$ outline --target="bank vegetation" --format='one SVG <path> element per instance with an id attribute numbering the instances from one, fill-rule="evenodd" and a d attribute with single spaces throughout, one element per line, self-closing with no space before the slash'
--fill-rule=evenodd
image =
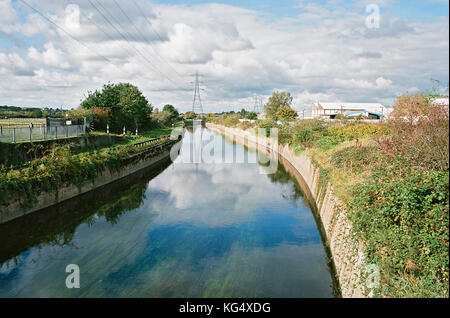
<path id="1" fill-rule="evenodd" d="M 366 264 L 376 264 L 380 270 L 380 286 L 372 292 L 375 297 L 449 297 L 449 117 L 448 108 L 433 103 L 434 95 L 419 93 L 399 97 L 389 119 L 381 123 L 370 123 L 344 119 L 332 123 L 317 119 L 299 120 L 279 125 L 273 119 L 241 122 L 238 114 L 227 114 L 210 120 L 217 124 L 244 129 L 264 128 L 268 131 L 272 128 L 279 128 L 279 143 L 287 144 L 298 153 L 305 153 L 311 157 L 316 166 L 320 167 L 320 182 L 324 184 L 331 182 L 338 198 L 345 204 L 353 230 L 353 235 L 364 243 Z M 362 284 L 366 278 L 365 273 L 361 273 Z"/>

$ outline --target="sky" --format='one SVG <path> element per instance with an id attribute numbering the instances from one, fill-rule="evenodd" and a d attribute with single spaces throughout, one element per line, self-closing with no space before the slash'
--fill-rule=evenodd
<path id="1" fill-rule="evenodd" d="M 201 94 L 204 112 L 216 112 L 242 109 L 253 110 L 255 94 L 265 103 L 274 91 L 289 91 L 294 97 L 293 107 L 299 110 L 309 108 L 313 102 L 378 102 L 391 107 L 399 95 L 429 89 L 433 84 L 430 79 L 440 80 L 447 87 L 449 75 L 449 0 L 316 0 L 226 0 L 214 2 L 199 0 L 72 0 L 0 0 L 0 105 L 12 105 L 25 107 L 41 107 L 76 108 L 89 91 L 100 90 L 105 83 L 129 82 L 137 86 L 154 106 L 160 108 L 170 102 L 182 112 L 191 110 L 194 96 L 194 74 L 198 71 L 201 76 Z"/>

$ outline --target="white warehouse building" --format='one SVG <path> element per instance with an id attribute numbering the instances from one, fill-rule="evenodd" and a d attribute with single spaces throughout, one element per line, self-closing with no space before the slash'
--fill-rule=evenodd
<path id="1" fill-rule="evenodd" d="M 322 117 L 330 119 L 334 119 L 338 115 L 344 115 L 348 117 L 356 117 L 361 116 L 370 119 L 382 119 L 387 116 L 392 112 L 392 109 L 386 107 L 379 103 L 351 103 L 341 102 L 329 103 L 317 102 L 312 105 L 312 118 Z"/>

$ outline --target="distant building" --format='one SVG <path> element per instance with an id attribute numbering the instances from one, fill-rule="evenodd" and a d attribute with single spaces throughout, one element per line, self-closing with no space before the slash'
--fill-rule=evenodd
<path id="1" fill-rule="evenodd" d="M 266 117 L 265 113 L 261 113 L 257 115 L 257 119 L 261 120 L 265 120 L 266 118 Z"/>
<path id="2" fill-rule="evenodd" d="M 369 119 L 382 119 L 387 116 L 391 113 L 392 109 L 386 107 L 379 103 L 346 103 L 342 102 L 336 103 L 327 103 L 317 102 L 312 104 L 312 117 L 315 118 L 320 117 L 330 119 L 334 119 L 338 115 L 342 115 L 350 117 L 363 117 Z"/>
<path id="3" fill-rule="evenodd" d="M 448 108 L 449 106 L 449 99 L 448 97 L 446 98 L 436 98 L 433 102 L 433 104 L 443 106 Z"/>

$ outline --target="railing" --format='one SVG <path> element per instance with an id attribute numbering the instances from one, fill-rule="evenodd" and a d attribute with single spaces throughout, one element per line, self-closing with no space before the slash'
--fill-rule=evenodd
<path id="1" fill-rule="evenodd" d="M 79 136 L 85 134 L 85 126 L 83 125 L 54 126 L 46 126 L 41 124 L 40 126 L 26 127 L 5 127 L 2 125 L 0 125 L 0 142 L 10 143 L 23 142 L 30 141 L 28 142 L 45 140 L 52 139 L 58 139 Z"/>
<path id="2" fill-rule="evenodd" d="M 134 147 L 140 148 L 144 148 L 148 146 L 157 141 L 159 141 L 165 139 L 167 139 L 171 136 L 162 136 L 157 138 L 156 138 L 141 142 L 133 144 Z"/>

